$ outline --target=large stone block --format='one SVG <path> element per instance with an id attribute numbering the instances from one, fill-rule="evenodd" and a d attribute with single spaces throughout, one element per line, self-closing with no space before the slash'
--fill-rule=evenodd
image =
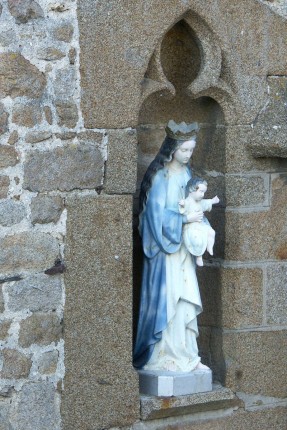
<path id="1" fill-rule="evenodd" d="M 22 202 L 18 202 L 11 200 L 13 199 L 8 199 L 1 202 L 0 203 L 0 225 L 5 226 L 10 226 L 18 223 L 24 219 L 26 215 L 26 210 L 24 205 Z"/>
<path id="2" fill-rule="evenodd" d="M 266 305 L 267 307 L 266 312 L 267 324 L 287 324 L 287 290 L 286 286 L 287 272 L 287 265 L 271 265 L 267 267 L 266 290 Z"/>
<path id="3" fill-rule="evenodd" d="M 43 73 L 41 72 L 20 54 L 12 52 L 0 54 L 0 97 L 10 96 L 13 98 L 21 96 L 26 96 L 32 98 L 40 97 L 43 93 L 46 83 L 46 79 Z"/>
<path id="4" fill-rule="evenodd" d="M 206 326 L 233 328 L 253 327 L 257 325 L 261 325 L 263 321 L 263 274 L 261 269 L 245 268 L 228 268 L 210 267 L 206 266 L 198 270 L 198 277 L 203 303 L 203 312 L 199 320 L 201 325 Z"/>
<path id="5" fill-rule="evenodd" d="M 21 322 L 19 334 L 19 345 L 25 349 L 33 344 L 44 345 L 48 345 L 53 342 L 57 343 L 60 339 L 62 334 L 62 328 L 61 321 L 58 316 L 54 313 L 50 314 L 42 313 L 37 313 L 29 317 L 25 320 Z"/>
<path id="6" fill-rule="evenodd" d="M 38 3 L 34 0 L 8 0 L 9 10 L 12 16 L 14 16 L 17 24 L 27 23 L 30 19 L 44 18 L 44 13 L 42 9 Z"/>
<path id="7" fill-rule="evenodd" d="M 226 212 L 225 241 L 225 258 L 231 260 L 265 260 L 270 259 L 283 260 L 287 260 L 286 229 L 286 217 L 287 185 L 286 173 L 273 177 L 272 184 L 272 200 L 270 209 L 267 211 L 262 211 L 247 213 Z"/>
<path id="8" fill-rule="evenodd" d="M 286 397 L 287 391 L 286 383 L 287 373 L 285 359 L 287 351 L 287 332 L 283 330 L 281 331 L 259 331 L 223 334 L 223 348 L 226 364 L 226 385 L 234 391 L 239 391 L 251 394 L 260 394 L 266 396 L 283 398 Z"/>
<path id="9" fill-rule="evenodd" d="M 37 271 L 44 270 L 52 266 L 59 255 L 59 246 L 57 240 L 49 234 L 36 232 L 38 233 L 23 232 L 15 235 L 10 235 L 0 239 L 0 272 L 9 275 L 17 274 L 27 270 Z"/>
<path id="10" fill-rule="evenodd" d="M 17 103 L 13 106 L 12 121 L 15 124 L 27 127 L 33 127 L 42 121 L 42 112 L 40 104 L 38 101 L 33 100 L 28 102 L 27 101 L 19 103 Z"/>
<path id="11" fill-rule="evenodd" d="M 53 383 L 49 382 L 34 382 L 24 384 L 17 398 L 13 401 L 10 413 L 10 420 L 13 427 L 19 430 L 60 430 L 61 427 L 60 422 L 60 414 L 59 399 Z"/>
<path id="12" fill-rule="evenodd" d="M 129 130 L 110 130 L 108 133 L 108 154 L 106 166 L 105 183 L 105 191 L 112 194 L 123 193 L 134 193 L 136 188 L 137 164 L 137 147 L 136 130 Z"/>
<path id="13" fill-rule="evenodd" d="M 106 428 L 131 425 L 139 416 L 139 405 L 137 376 L 132 366 L 132 266 L 131 262 L 132 250 L 132 198 L 128 196 L 101 196 L 97 198 L 85 196 L 67 199 L 68 218 L 67 223 L 67 245 L 65 258 L 67 266 L 65 277 L 66 293 L 65 318 L 65 365 L 66 371 L 62 404 L 63 428 L 67 430 L 83 430 L 89 428 Z"/>
<path id="14" fill-rule="evenodd" d="M 0 168 L 7 168 L 7 167 L 16 165 L 19 161 L 18 153 L 17 152 L 14 147 L 13 147 L 6 145 L 0 145 Z"/>
<path id="15" fill-rule="evenodd" d="M 268 200 L 269 196 L 269 175 L 249 175 L 244 177 L 240 175 L 226 175 L 225 180 L 226 206 L 250 206 L 248 207 L 256 206 L 267 206 L 269 202 Z"/>
<path id="16" fill-rule="evenodd" d="M 102 155 L 98 147 L 89 144 L 83 145 L 74 145 L 58 148 L 48 151 L 32 151 L 28 153 L 24 168 L 24 181 L 23 188 L 39 192 L 56 190 L 67 191 L 75 189 L 96 188 L 102 184 L 104 163 Z"/>
<path id="17" fill-rule="evenodd" d="M 56 196 L 38 195 L 32 200 L 31 205 L 31 222 L 34 224 L 39 223 L 43 224 L 44 223 L 48 223 L 52 222 L 56 223 L 59 219 L 64 208 L 63 200 L 60 196 Z"/>
<path id="18" fill-rule="evenodd" d="M 43 274 L 38 274 L 31 277 L 15 282 L 8 286 L 7 290 L 9 299 L 8 300 L 8 309 L 15 312 L 27 309 L 33 312 L 42 311 L 51 311 L 56 309 L 62 303 L 62 291 L 61 280 L 59 276 L 53 276 L 53 277 Z"/>
<path id="19" fill-rule="evenodd" d="M 27 378 L 29 374 L 31 367 L 32 363 L 31 359 L 22 353 L 14 349 L 6 349 L 1 352 L 3 363 L 2 369 L 0 373 L 0 377 L 7 379 L 14 379 Z"/>

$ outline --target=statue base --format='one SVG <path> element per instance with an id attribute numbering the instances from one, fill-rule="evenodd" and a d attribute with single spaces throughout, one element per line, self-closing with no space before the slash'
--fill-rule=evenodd
<path id="1" fill-rule="evenodd" d="M 195 370 L 189 373 L 181 372 L 160 371 L 138 370 L 139 378 L 139 383 L 140 393 L 142 394 L 167 397 L 185 395 L 198 393 L 212 391 L 212 370 Z"/>

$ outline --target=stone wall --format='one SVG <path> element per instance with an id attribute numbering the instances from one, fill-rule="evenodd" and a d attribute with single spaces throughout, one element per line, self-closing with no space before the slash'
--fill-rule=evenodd
<path id="1" fill-rule="evenodd" d="M 286 2 L 249 0 L 239 7 L 236 1 L 205 2 L 172 0 L 164 11 L 160 1 L 133 1 L 131 14 L 129 2 L 81 0 L 0 0 L 0 379 L 0 429 L 37 430 L 125 428 L 186 429 L 232 428 L 283 429 L 286 423 L 286 322 L 286 175 L 286 57 Z M 218 232 L 216 256 L 200 274 L 205 311 L 201 319 L 201 348 L 206 361 L 212 366 L 217 379 L 237 395 L 237 402 L 218 412 L 205 411 L 179 418 L 160 418 L 186 413 L 166 404 L 157 405 L 156 421 L 144 421 L 143 404 L 141 415 L 136 375 L 131 366 L 132 334 L 132 196 L 144 170 L 162 140 L 163 126 L 169 117 L 188 119 L 195 109 L 202 129 L 194 162 L 210 179 L 211 188 L 218 188 L 223 204 L 211 220 Z M 187 47 L 180 55 L 193 56 L 181 75 L 173 74 L 179 67 L 175 42 L 178 34 Z M 183 81 L 188 85 L 188 97 L 181 87 Z M 198 42 L 205 55 L 202 66 Z M 138 280 L 139 272 L 135 266 L 134 280 Z"/>

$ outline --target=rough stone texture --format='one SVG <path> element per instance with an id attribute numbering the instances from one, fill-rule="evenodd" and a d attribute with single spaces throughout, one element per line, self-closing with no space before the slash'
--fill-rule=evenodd
<path id="1" fill-rule="evenodd" d="M 42 73 L 33 65 L 20 54 L 15 52 L 0 53 L 0 97 L 10 96 L 13 98 L 21 96 L 26 96 L 32 98 L 40 97 L 43 93 L 46 83 L 46 79 L 43 73 Z"/>
<path id="2" fill-rule="evenodd" d="M 229 389 L 214 385 L 212 391 L 205 393 L 197 393 L 197 394 L 166 398 L 162 398 L 154 396 L 141 396 L 140 400 L 141 408 L 141 420 L 149 420 L 181 415 L 216 409 L 221 409 L 234 406 L 236 402 L 239 403 L 233 392 Z"/>
<path id="3" fill-rule="evenodd" d="M 0 291 L 0 313 L 4 312 L 5 308 L 4 301 L 3 291 L 1 286 Z"/>
<path id="4" fill-rule="evenodd" d="M 9 145 L 13 145 L 18 141 L 19 137 L 18 132 L 15 130 L 14 130 L 9 137 L 8 142 Z"/>
<path id="5" fill-rule="evenodd" d="M 115 130 L 108 132 L 108 154 L 106 166 L 106 174 L 105 191 L 108 193 L 134 193 L 135 189 L 137 172 L 137 142 L 135 130 Z"/>
<path id="6" fill-rule="evenodd" d="M 53 34 L 54 38 L 57 40 L 67 42 L 67 43 L 71 41 L 73 34 L 73 26 L 69 23 L 63 23 L 62 25 L 54 29 Z"/>
<path id="7" fill-rule="evenodd" d="M 59 404 L 53 383 L 47 382 L 37 382 L 33 383 L 25 383 L 19 394 L 19 398 L 13 404 L 10 419 L 13 427 L 19 430 L 60 430 L 60 415 Z"/>
<path id="8" fill-rule="evenodd" d="M 262 309 L 263 303 L 263 275 L 261 269 L 204 267 L 198 270 L 198 277 L 203 303 L 203 312 L 199 320 L 201 325 L 206 326 L 233 328 L 238 328 L 260 326 L 263 321 Z"/>
<path id="9" fill-rule="evenodd" d="M 4 340 L 8 335 L 8 332 L 11 325 L 11 321 L 9 320 L 2 320 L 4 321 L 0 321 L 0 340 Z"/>
<path id="10" fill-rule="evenodd" d="M 287 391 L 286 383 L 287 371 L 285 363 L 285 359 L 287 351 L 287 332 L 283 330 L 281 331 L 261 331 L 224 334 L 223 338 L 224 352 L 227 369 L 226 378 L 226 384 L 230 389 L 251 394 L 259 394 L 267 396 L 283 398 L 286 397 Z"/>
<path id="11" fill-rule="evenodd" d="M 265 179 L 264 176 L 232 176 L 228 175 L 225 180 L 226 204 L 229 206 L 266 206 L 268 202 L 268 198 L 269 188 L 268 178 Z"/>
<path id="12" fill-rule="evenodd" d="M 41 356 L 38 361 L 38 369 L 40 373 L 45 374 L 54 374 L 57 368 L 58 358 L 58 351 L 51 351 L 43 354 Z"/>
<path id="13" fill-rule="evenodd" d="M 171 422 L 166 423 L 162 420 L 157 421 L 151 427 L 150 423 L 138 423 L 133 426 L 133 430 L 213 430 L 245 430 L 249 429 L 256 430 L 285 430 L 287 422 L 286 407 L 278 407 L 252 412 L 247 412 L 242 408 L 235 412 L 231 413 L 231 411 L 222 418 L 208 419 L 204 416 L 198 417 L 197 420 L 192 417 L 183 420 L 183 417 L 174 418 Z"/>
<path id="14" fill-rule="evenodd" d="M 77 134 L 76 132 L 66 131 L 62 133 L 55 133 L 55 136 L 60 139 L 63 140 L 69 140 L 74 138 L 78 135 Z"/>
<path id="15" fill-rule="evenodd" d="M 9 10 L 11 14 L 15 19 L 17 24 L 27 23 L 31 19 L 43 18 L 44 14 L 43 10 L 37 2 L 33 0 L 8 0 Z"/>
<path id="16" fill-rule="evenodd" d="M 28 309 L 33 312 L 42 311 L 51 311 L 57 308 L 61 304 L 62 298 L 61 278 L 57 276 L 52 277 L 44 274 L 38 274 L 31 277 L 18 281 L 9 286 L 7 290 L 9 298 L 8 305 L 9 310 L 16 312 L 21 310 Z"/>
<path id="17" fill-rule="evenodd" d="M 24 219 L 26 215 L 26 210 L 24 204 L 20 202 L 16 202 L 10 199 L 8 199 L 1 202 L 0 203 L 0 225 L 5 226 L 10 226 L 18 223 Z"/>
<path id="18" fill-rule="evenodd" d="M 132 230 L 131 221 L 132 199 L 128 196 L 106 196 L 95 198 L 91 197 L 71 198 L 67 200 L 68 218 L 67 249 L 66 253 L 67 271 L 65 277 L 67 292 L 65 312 L 65 361 L 66 373 L 62 404 L 63 429 L 106 428 L 132 424 L 139 416 L 138 386 L 136 373 L 132 367 L 131 358 L 132 320 L 131 275 L 132 271 L 131 258 Z M 106 241 L 112 230 L 114 233 L 112 241 Z M 126 395 L 118 396 L 124 386 Z M 97 342 L 94 342 L 94 333 L 97 333 Z M 85 392 L 85 396 L 79 396 L 79 392 Z"/>
<path id="19" fill-rule="evenodd" d="M 58 342 L 61 337 L 62 331 L 61 319 L 55 314 L 36 313 L 29 317 L 25 320 L 21 322 L 19 334 L 19 345 L 25 348 L 33 344 L 44 345 L 48 345 L 54 342 Z"/>
<path id="20" fill-rule="evenodd" d="M 279 76 L 267 78 L 269 94 L 268 101 L 256 119 L 256 125 L 254 128 L 255 135 L 260 133 L 261 139 L 259 140 L 251 140 L 248 145 L 252 155 L 255 157 L 282 157 L 286 158 L 287 154 L 287 143 L 286 136 L 287 128 L 286 123 L 287 107 L 287 77 Z"/>
<path id="21" fill-rule="evenodd" d="M 287 315 L 286 311 L 287 305 L 287 290 L 286 286 L 287 272 L 287 266 L 281 265 L 274 265 L 267 267 L 266 293 L 267 311 L 266 309 L 267 317 L 267 324 L 287 324 Z"/>
<path id="22" fill-rule="evenodd" d="M 75 48 L 71 48 L 69 51 L 68 55 L 70 64 L 73 65 L 75 64 L 77 52 Z"/>
<path id="23" fill-rule="evenodd" d="M 286 220 L 287 182 L 287 178 L 286 174 L 282 174 L 273 178 L 272 185 L 272 200 L 270 210 L 251 213 L 226 213 L 226 231 L 225 258 L 232 260 L 264 260 L 268 259 L 287 260 L 286 233 Z"/>
<path id="24" fill-rule="evenodd" d="M 13 378 L 17 379 L 24 378 L 28 377 L 32 363 L 31 359 L 26 356 L 20 352 L 14 349 L 3 349 L 1 353 L 3 361 L 3 365 L 2 369 L 0 373 L 0 377 L 6 379 Z"/>
<path id="25" fill-rule="evenodd" d="M 10 180 L 8 176 L 4 176 L 0 175 L 0 199 L 6 198 L 9 188 Z"/>
<path id="26" fill-rule="evenodd" d="M 72 98 L 73 94 L 74 94 L 75 86 L 73 85 L 75 78 L 75 72 L 74 68 L 70 67 L 58 70 L 56 74 L 54 85 L 54 91 L 57 98 L 57 101 L 62 100 L 66 100 Z"/>
<path id="27" fill-rule="evenodd" d="M 13 235 L 9 235 L 0 239 L 0 272 L 13 275 L 26 270 L 43 270 L 53 266 L 54 262 L 57 258 L 59 253 L 59 248 L 57 240 L 49 234 L 45 233 L 39 233 L 26 232 Z"/>
<path id="28" fill-rule="evenodd" d="M 49 106 L 45 106 L 44 109 L 45 118 L 48 123 L 49 124 L 51 125 L 53 121 L 53 118 L 51 108 Z"/>
<path id="29" fill-rule="evenodd" d="M 37 53 L 37 57 L 48 61 L 53 61 L 62 59 L 66 55 L 64 52 L 57 48 L 53 47 L 49 47 L 41 49 Z"/>
<path id="30" fill-rule="evenodd" d="M 36 143 L 44 141 L 48 139 L 52 136 L 52 133 L 49 131 L 43 131 L 39 132 L 31 132 L 26 134 L 26 138 L 25 139 L 27 143 Z"/>
<path id="31" fill-rule="evenodd" d="M 4 134 L 8 129 L 8 114 L 4 109 L 4 107 L 2 103 L 0 103 L 0 135 Z"/>
<path id="32" fill-rule="evenodd" d="M 13 106 L 12 121 L 13 123 L 27 127 L 33 127 L 37 124 L 41 122 L 42 118 L 42 111 L 39 103 L 37 100 L 33 101 L 17 103 Z"/>
<path id="33" fill-rule="evenodd" d="M 52 222 L 56 223 L 60 217 L 64 207 L 62 198 L 59 196 L 55 196 L 39 195 L 33 199 L 31 205 L 31 222 L 34 224 L 39 223 L 43 224 L 44 223 L 48 223 Z"/>
<path id="34" fill-rule="evenodd" d="M 76 126 L 78 119 L 78 110 L 76 104 L 72 101 L 62 102 L 58 102 L 57 100 L 56 105 L 56 110 L 59 120 L 58 122 L 60 126 L 64 126 L 69 128 L 73 128 Z"/>
<path id="35" fill-rule="evenodd" d="M 19 161 L 18 154 L 14 147 L 4 145 L 0 145 L 0 168 L 5 168 L 7 167 L 16 165 Z"/>
<path id="36" fill-rule="evenodd" d="M 6 402 L 2 401 L 0 403 L 0 430 L 9 430 L 10 423 L 9 422 L 9 413 L 10 401 Z M 0 13 L 1 11 L 1 9 L 2 5 L 0 8 Z"/>
<path id="37" fill-rule="evenodd" d="M 24 181 L 23 188 L 39 192 L 56 190 L 67 191 L 75 189 L 95 188 L 101 185 L 103 176 L 103 172 L 104 162 L 100 150 L 95 146 L 89 144 L 75 145 L 77 144 L 64 147 L 60 147 L 50 151 L 40 152 L 42 151 L 35 151 L 28 153 L 24 168 Z"/>

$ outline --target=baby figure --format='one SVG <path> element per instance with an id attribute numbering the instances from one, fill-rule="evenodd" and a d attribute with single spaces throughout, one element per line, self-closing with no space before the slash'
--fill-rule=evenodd
<path id="1" fill-rule="evenodd" d="M 206 249 L 210 255 L 213 255 L 213 248 L 215 240 L 215 232 L 207 222 L 203 220 L 196 222 L 191 222 L 184 224 L 183 233 L 183 240 L 186 247 L 190 253 L 196 257 L 196 264 L 199 266 L 203 266 L 203 261 L 202 256 Z M 188 215 L 192 212 L 203 212 L 212 210 L 212 205 L 219 203 L 219 199 L 216 195 L 213 199 L 204 199 L 204 195 L 207 189 L 207 182 L 200 178 L 193 178 L 188 181 L 186 188 L 186 199 L 180 200 L 179 203 L 179 212 L 184 215 Z"/>

